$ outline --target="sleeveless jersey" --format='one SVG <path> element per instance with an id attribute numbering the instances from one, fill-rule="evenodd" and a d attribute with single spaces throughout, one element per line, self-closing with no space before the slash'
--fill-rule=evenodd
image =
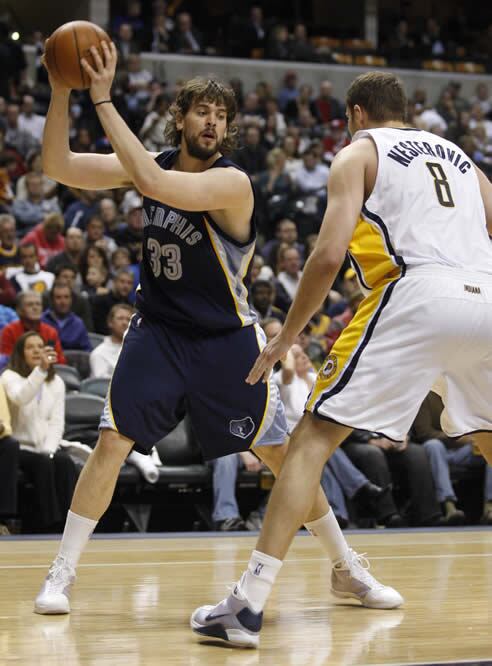
<path id="1" fill-rule="evenodd" d="M 251 222 L 251 234 L 247 243 L 239 243 L 227 235 L 213 220 L 207 211 L 193 212 L 172 208 L 164 203 L 144 197 L 143 206 L 144 238 L 140 282 L 137 292 L 136 308 L 144 315 L 172 326 L 200 332 L 211 332 L 238 329 L 256 322 L 256 317 L 248 303 L 248 292 L 245 282 L 250 262 L 254 254 L 256 234 L 254 209 Z M 162 169 L 172 169 L 179 151 L 173 150 L 160 155 L 155 159 Z M 232 167 L 241 169 L 224 157 L 220 157 L 210 168 L 221 167 Z"/>
<path id="2" fill-rule="evenodd" d="M 485 214 L 477 174 L 471 161 L 459 147 L 447 140 L 422 130 L 406 128 L 379 128 L 360 131 L 354 135 L 353 142 L 367 136 L 372 139 L 378 151 L 377 177 L 373 191 L 365 203 L 349 247 L 352 264 L 365 291 L 372 289 L 389 279 L 401 276 L 408 265 L 438 265 L 492 274 L 492 246 L 487 231 Z"/>

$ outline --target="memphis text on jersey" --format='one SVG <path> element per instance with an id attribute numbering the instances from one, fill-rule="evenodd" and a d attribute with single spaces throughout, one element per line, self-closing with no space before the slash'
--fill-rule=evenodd
<path id="1" fill-rule="evenodd" d="M 163 207 L 151 205 L 149 209 L 149 215 L 144 208 L 143 215 L 144 228 L 150 225 L 162 228 L 171 233 L 175 234 L 189 245 L 192 246 L 202 240 L 203 236 L 201 232 L 197 230 L 194 224 L 190 222 L 186 217 L 173 210 L 166 211 Z"/>
<path id="2" fill-rule="evenodd" d="M 414 140 L 408 140 L 399 142 L 392 147 L 386 155 L 407 168 L 415 158 L 424 155 L 445 160 L 457 167 L 460 172 L 464 174 L 471 168 L 471 162 L 467 160 L 464 154 L 448 147 L 446 149 L 439 144 L 432 146 L 428 143 Z"/>

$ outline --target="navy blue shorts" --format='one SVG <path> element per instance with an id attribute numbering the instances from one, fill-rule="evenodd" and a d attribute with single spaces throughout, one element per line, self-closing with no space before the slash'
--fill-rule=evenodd
<path id="1" fill-rule="evenodd" d="M 252 387 L 244 381 L 265 342 L 263 331 L 258 325 L 251 325 L 238 330 L 206 336 L 200 335 L 193 331 L 181 331 L 137 314 L 132 317 L 112 379 L 100 427 L 112 429 L 135 441 L 135 449 L 147 454 L 154 444 L 175 428 L 187 412 L 206 460 L 246 450 L 254 446 L 284 443 L 287 432 L 285 414 L 276 385 L 272 381 L 268 384 L 259 383 Z"/>

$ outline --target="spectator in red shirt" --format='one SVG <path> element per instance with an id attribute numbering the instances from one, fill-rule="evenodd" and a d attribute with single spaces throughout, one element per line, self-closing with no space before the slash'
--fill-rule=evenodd
<path id="1" fill-rule="evenodd" d="M 345 110 L 343 106 L 333 95 L 333 88 L 331 82 L 326 80 L 320 84 L 319 95 L 315 102 L 322 123 L 326 124 L 335 119 L 344 119 L 345 115 Z"/>
<path id="2" fill-rule="evenodd" d="M 57 363 L 66 364 L 66 360 L 64 356 L 59 337 L 56 329 L 49 325 L 41 322 L 42 308 L 42 301 L 41 294 L 31 291 L 19 294 L 17 305 L 17 312 L 19 316 L 19 320 L 7 325 L 1 332 L 0 345 L 0 354 L 4 362 L 11 354 L 14 348 L 16 342 L 22 335 L 28 331 L 34 331 L 38 332 L 46 344 L 53 343 L 57 356 Z"/>
<path id="3" fill-rule="evenodd" d="M 14 307 L 16 300 L 17 294 L 15 289 L 13 285 L 10 280 L 6 277 L 5 272 L 5 268 L 0 265 L 0 305 L 11 307 Z"/>
<path id="4" fill-rule="evenodd" d="M 39 224 L 23 238 L 21 245 L 33 243 L 37 249 L 38 257 L 41 268 L 44 269 L 51 258 L 64 251 L 65 247 L 65 241 L 62 232 L 64 229 L 64 220 L 62 215 L 58 213 L 50 213 L 44 218 L 43 222 Z"/>

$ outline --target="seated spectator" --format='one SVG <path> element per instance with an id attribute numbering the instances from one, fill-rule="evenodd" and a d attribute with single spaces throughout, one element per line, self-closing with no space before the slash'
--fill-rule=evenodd
<path id="1" fill-rule="evenodd" d="M 299 92 L 297 85 L 298 81 L 297 73 L 293 70 L 290 70 L 285 73 L 283 85 L 278 95 L 278 102 L 280 111 L 284 114 L 287 104 L 298 96 Z"/>
<path id="2" fill-rule="evenodd" d="M 327 193 L 327 186 L 329 174 L 329 168 L 324 164 L 318 162 L 315 155 L 310 148 L 303 153 L 303 166 L 295 173 L 295 182 L 299 191 L 303 194 L 307 195 L 311 194 L 317 197 L 326 199 Z"/>
<path id="3" fill-rule="evenodd" d="M 277 280 L 287 293 L 291 301 L 293 300 L 297 291 L 302 276 L 301 265 L 301 259 L 300 254 L 296 247 L 288 247 L 282 248 L 279 258 L 279 266 L 281 269 L 277 276 Z"/>
<path id="4" fill-rule="evenodd" d="M 77 128 L 75 137 L 71 139 L 70 144 L 70 148 L 73 152 L 86 153 L 91 153 L 96 152 L 96 148 L 91 131 L 88 127 L 83 126 Z"/>
<path id="5" fill-rule="evenodd" d="M 95 332 L 107 335 L 108 333 L 107 319 L 112 307 L 117 304 L 123 303 L 131 306 L 130 295 L 133 290 L 133 272 L 128 268 L 123 268 L 117 273 L 113 281 L 112 289 L 107 294 L 94 296 L 92 303 Z"/>
<path id="6" fill-rule="evenodd" d="M 53 366 L 58 360 L 55 352 L 37 332 L 29 332 L 17 339 L 8 367 L 0 377 L 8 399 L 12 421 L 12 434 L 20 442 L 20 467 L 27 478 L 34 486 L 35 499 L 34 506 L 38 514 L 36 523 L 43 530 L 59 528 L 69 509 L 78 474 L 77 467 L 68 454 L 60 450 L 64 428 L 65 386 L 61 378 L 55 374 Z"/>
<path id="7" fill-rule="evenodd" d="M 293 100 L 288 103 L 285 109 L 285 116 L 288 123 L 297 124 L 300 118 L 301 110 L 308 110 L 317 123 L 320 120 L 319 115 L 318 108 L 312 98 L 313 91 L 311 86 L 306 84 L 300 85 L 298 96 Z"/>
<path id="8" fill-rule="evenodd" d="M 54 256 L 50 258 L 46 266 L 47 270 L 55 273 L 60 266 L 70 264 L 80 269 L 82 255 L 85 248 L 85 242 L 83 233 L 78 227 L 70 227 L 66 232 L 65 236 L 64 249 Z"/>
<path id="9" fill-rule="evenodd" d="M 20 109 L 19 105 L 11 103 L 7 105 L 6 118 L 6 129 L 5 140 L 8 145 L 12 147 L 25 159 L 31 150 L 39 148 L 39 141 L 26 131 L 21 128 L 19 123 Z"/>
<path id="10" fill-rule="evenodd" d="M 135 53 L 128 56 L 127 63 L 128 88 L 129 94 L 139 103 L 146 102 L 150 99 L 149 85 L 152 80 L 152 74 L 146 69 L 142 68 L 141 58 L 140 54 Z"/>
<path id="11" fill-rule="evenodd" d="M 257 181 L 257 187 L 263 198 L 266 213 L 265 213 L 268 226 L 277 218 L 286 214 L 289 201 L 293 191 L 292 182 L 285 168 L 286 162 L 286 158 L 285 154 L 281 148 L 274 148 L 266 155 L 267 171 L 259 174 Z"/>
<path id="12" fill-rule="evenodd" d="M 270 148 L 277 147 L 279 142 L 286 134 L 287 126 L 283 114 L 278 109 L 278 102 L 273 98 L 268 98 L 265 103 L 265 111 L 266 119 L 264 131 L 264 143 Z"/>
<path id="13" fill-rule="evenodd" d="M 136 289 L 140 282 L 140 263 L 131 263 L 131 254 L 128 248 L 124 247 L 118 247 L 112 255 L 111 260 L 111 270 L 112 274 L 116 274 L 121 268 L 128 268 L 134 273 L 134 288 L 131 297 L 132 301 L 134 301 L 136 296 Z"/>
<path id="14" fill-rule="evenodd" d="M 282 24 L 279 24 L 274 26 L 271 32 L 266 49 L 265 56 L 267 59 L 276 60 L 290 60 L 290 54 L 289 33 L 286 25 Z"/>
<path id="15" fill-rule="evenodd" d="M 422 404 L 412 427 L 412 431 L 415 441 L 422 444 L 429 458 L 434 480 L 436 497 L 441 506 L 444 517 L 444 525 L 462 525 L 465 521 L 465 513 L 456 507 L 458 501 L 451 480 L 451 472 L 452 468 L 461 470 L 485 468 L 483 515 L 481 519 L 481 524 L 492 525 L 492 468 L 479 453 L 477 454 L 473 445 L 473 435 L 466 435 L 458 439 L 447 437 L 441 427 L 441 417 L 444 407 L 441 397 L 434 392 L 430 392 Z"/>
<path id="16" fill-rule="evenodd" d="M 65 250 L 65 240 L 62 234 L 64 227 L 64 221 L 63 216 L 59 213 L 51 213 L 46 216 L 43 221 L 39 224 L 24 237 L 21 243 L 21 246 L 33 244 L 36 248 L 40 266 L 45 269 L 49 261 Z"/>
<path id="17" fill-rule="evenodd" d="M 266 170 L 266 159 L 267 151 L 261 144 L 261 134 L 259 129 L 255 126 L 249 126 L 245 128 L 244 145 L 234 154 L 234 161 L 249 174 L 253 181 L 257 181 L 257 175 Z"/>
<path id="18" fill-rule="evenodd" d="M 290 59 L 299 62 L 315 62 L 319 60 L 318 55 L 314 47 L 308 39 L 308 35 L 306 25 L 302 23 L 296 23 L 294 27 L 293 36 L 290 45 Z"/>
<path id="19" fill-rule="evenodd" d="M 152 111 L 147 115 L 139 132 L 139 136 L 147 150 L 154 152 L 162 152 L 167 145 L 164 134 L 165 128 L 169 119 L 169 101 L 166 95 L 162 94 L 156 97 Z"/>
<path id="20" fill-rule="evenodd" d="M 10 307 L 4 305 L 0 305 L 0 331 L 4 329 L 7 325 L 18 320 L 19 318 L 16 312 Z"/>
<path id="21" fill-rule="evenodd" d="M 17 515 L 17 491 L 19 458 L 19 443 L 12 436 L 12 430 L 10 413 L 4 388 L 0 382 L 0 536 L 8 536 L 10 533 L 8 527 L 9 520 L 13 518 Z"/>
<path id="22" fill-rule="evenodd" d="M 171 33 L 168 28 L 166 16 L 163 14 L 154 14 L 152 21 L 152 29 L 150 49 L 153 53 L 168 53 L 170 49 L 170 45 Z"/>
<path id="23" fill-rule="evenodd" d="M 193 27 L 192 22 L 192 18 L 190 14 L 186 12 L 182 12 L 177 15 L 175 28 L 171 36 L 170 45 L 171 52 L 182 54 L 197 55 L 203 52 L 203 40 L 200 32 Z"/>
<path id="24" fill-rule="evenodd" d="M 261 529 L 262 520 L 265 510 L 264 505 L 252 512 L 245 522 L 240 514 L 236 496 L 236 484 L 238 472 L 242 467 L 251 472 L 259 472 L 266 467 L 250 450 L 238 454 L 234 454 L 210 461 L 213 471 L 213 508 L 212 517 L 216 530 L 223 532 L 237 531 L 249 529 L 253 530 Z"/>
<path id="25" fill-rule="evenodd" d="M 273 318 L 277 319 L 283 323 L 286 317 L 286 313 L 281 310 L 274 305 L 276 295 L 274 285 L 266 280 L 258 279 L 250 286 L 252 306 L 261 320 Z"/>
<path id="26" fill-rule="evenodd" d="M 75 196 L 75 200 L 68 206 L 64 212 L 65 224 L 66 228 L 75 227 L 85 230 L 86 223 L 90 216 L 97 212 L 97 201 L 98 193 L 94 190 L 83 190 L 70 188 L 71 193 Z"/>
<path id="27" fill-rule="evenodd" d="M 260 105 L 260 98 L 256 92 L 250 92 L 245 96 L 242 111 L 242 125 L 247 128 L 247 127 L 252 126 L 256 127 L 261 131 L 265 125 L 265 119 L 263 110 Z"/>
<path id="28" fill-rule="evenodd" d="M 273 267 L 276 265 L 277 252 L 280 244 L 290 247 L 295 247 L 302 258 L 304 254 L 304 248 L 298 241 L 298 232 L 296 223 L 292 220 L 288 218 L 282 218 L 277 222 L 276 227 L 275 238 L 265 243 L 262 249 L 262 254 L 268 264 Z"/>
<path id="29" fill-rule="evenodd" d="M 122 206 L 126 217 L 126 223 L 121 226 L 115 236 L 116 243 L 120 246 L 125 246 L 130 250 L 132 258 L 132 263 L 136 262 L 141 253 L 143 238 L 142 200 L 136 192 L 132 196 L 127 197 Z"/>
<path id="30" fill-rule="evenodd" d="M 93 215 L 87 220 L 85 236 L 86 246 L 96 245 L 104 250 L 109 258 L 118 247 L 115 241 L 110 237 L 105 235 L 104 230 L 104 224 L 99 215 Z"/>
<path id="31" fill-rule="evenodd" d="M 104 295 L 109 293 L 109 274 L 105 267 L 89 266 L 87 270 L 85 278 L 83 282 L 82 296 L 92 302 L 92 300 L 95 296 Z"/>
<path id="32" fill-rule="evenodd" d="M 4 204 L 7 199 L 11 200 L 12 194 L 10 190 L 11 179 L 15 181 L 26 172 L 24 160 L 20 153 L 11 146 L 6 144 L 5 133 L 6 135 L 6 125 L 4 119 L 0 117 L 0 164 L 9 166 L 8 172 L 2 174 L 3 178 L 0 189 L 0 202 Z"/>
<path id="33" fill-rule="evenodd" d="M 33 290 L 41 294 L 45 291 L 51 289 L 54 279 L 54 274 L 40 269 L 36 245 L 33 243 L 26 243 L 20 247 L 19 252 L 21 267 L 20 269 L 13 269 L 11 280 L 16 292 L 25 292 Z"/>
<path id="34" fill-rule="evenodd" d="M 12 267 L 16 268 L 20 266 L 19 247 L 16 241 L 16 222 L 14 217 L 9 214 L 0 214 L 0 267 L 5 268 Z"/>
<path id="35" fill-rule="evenodd" d="M 41 321 L 42 309 L 42 299 L 39 293 L 33 291 L 29 291 L 18 295 L 16 309 L 19 320 L 6 325 L 1 332 L 0 345 L 0 354 L 4 359 L 12 354 L 16 341 L 25 333 L 29 331 L 35 331 L 41 336 L 46 344 L 53 344 L 57 357 L 57 363 L 65 364 L 66 362 L 58 335 L 57 331 L 52 326 L 48 325 Z"/>
<path id="36" fill-rule="evenodd" d="M 104 341 L 100 344 L 90 353 L 91 377 L 111 377 L 115 367 L 122 345 L 124 335 L 130 323 L 131 318 L 134 311 L 131 306 L 123 304 L 117 304 L 112 307 L 107 318 L 107 327 L 109 335 L 105 337 Z"/>
<path id="37" fill-rule="evenodd" d="M 424 449 L 419 445 L 412 442 L 394 442 L 375 433 L 354 430 L 343 445 L 345 452 L 355 465 L 375 484 L 384 488 L 393 482 L 400 487 L 406 501 L 408 518 L 412 525 L 433 526 L 442 524 L 442 516 L 436 499 L 431 469 Z M 381 512 L 377 517 L 378 523 L 390 527 L 400 527 L 405 524 L 405 520 L 399 513 L 391 493 L 387 493 L 380 508 Z"/>
<path id="38" fill-rule="evenodd" d="M 325 161 L 331 163 L 336 155 L 345 147 L 350 144 L 350 139 L 346 130 L 346 126 L 345 121 L 338 119 L 330 121 L 330 131 L 324 136 L 322 145 L 324 153 L 323 157 Z"/>
<path id="39" fill-rule="evenodd" d="M 70 286 L 59 282 L 54 284 L 50 294 L 50 306 L 42 315 L 41 320 L 56 329 L 63 349 L 66 350 L 77 350 L 92 351 L 92 346 L 89 340 L 88 333 L 83 321 L 72 310 L 72 291 Z"/>
<path id="40" fill-rule="evenodd" d="M 16 299 L 17 297 L 17 293 L 12 283 L 6 276 L 6 271 L 4 267 L 0 265 L 0 303 L 3 307 L 7 306 L 7 310 L 15 306 Z M 9 314 L 4 314 L 4 323 L 9 323 L 5 320 L 8 319 Z"/>
<path id="41" fill-rule="evenodd" d="M 290 177 L 293 183 L 295 174 L 302 165 L 302 160 L 298 156 L 298 142 L 295 137 L 291 135 L 286 135 L 283 141 L 282 147 L 286 156 L 286 170 Z"/>
<path id="42" fill-rule="evenodd" d="M 93 331 L 93 323 L 91 306 L 88 297 L 79 293 L 80 288 L 78 280 L 78 269 L 72 264 L 66 264 L 58 267 L 55 273 L 55 279 L 54 284 L 61 284 L 69 286 L 72 294 L 72 305 L 71 309 L 74 314 L 81 318 L 88 331 Z M 44 309 L 49 308 L 49 292 L 43 293 L 43 301 Z"/>
<path id="43" fill-rule="evenodd" d="M 46 119 L 45 116 L 35 113 L 34 108 L 35 101 L 33 95 L 24 95 L 22 102 L 21 111 L 18 118 L 18 126 L 21 131 L 24 131 L 31 135 L 36 142 L 40 143 L 42 142 L 44 127 Z"/>
<path id="44" fill-rule="evenodd" d="M 141 48 L 134 36 L 133 26 L 127 23 L 122 23 L 119 27 L 114 42 L 123 62 L 126 63 L 130 54 L 140 53 Z"/>
<path id="45" fill-rule="evenodd" d="M 19 232 L 23 234 L 29 231 L 42 222 L 46 215 L 53 213 L 60 213 L 60 209 L 55 199 L 46 199 L 43 190 L 43 181 L 41 176 L 34 172 L 29 172 L 26 176 L 27 199 L 14 199 L 11 211 L 17 222 Z"/>
<path id="46" fill-rule="evenodd" d="M 58 183 L 44 174 L 42 168 L 41 151 L 37 149 L 30 152 L 26 159 L 28 173 L 34 173 L 40 176 L 42 180 L 42 188 L 45 199 L 50 199 L 55 196 L 58 187 Z M 26 181 L 27 174 L 24 174 L 17 180 L 15 194 L 17 200 L 24 200 L 28 198 L 28 193 Z"/>
<path id="47" fill-rule="evenodd" d="M 331 81 L 325 80 L 320 84 L 319 95 L 314 102 L 316 106 L 320 120 L 325 125 L 336 119 L 345 120 L 345 110 L 341 102 L 333 96 L 333 87 Z"/>
<path id="48" fill-rule="evenodd" d="M 105 234 L 113 238 L 114 238 L 121 226 L 121 222 L 119 216 L 117 207 L 115 202 L 112 198 L 104 197 L 99 202 L 98 213 L 103 221 L 105 228 Z"/>
<path id="49" fill-rule="evenodd" d="M 481 82 L 476 85 L 475 92 L 475 96 L 471 100 L 471 104 L 472 108 L 478 104 L 481 108 L 482 112 L 485 116 L 492 111 L 492 98 L 490 94 L 489 88 L 485 82 Z"/>
<path id="50" fill-rule="evenodd" d="M 90 296 L 95 295 L 93 291 L 86 289 L 90 286 L 87 280 L 88 276 L 88 272 L 90 268 L 96 268 L 103 272 L 104 279 L 103 284 L 106 285 L 110 272 L 110 266 L 108 257 L 105 251 L 96 245 L 85 248 L 80 259 L 80 271 L 84 290 Z"/>

